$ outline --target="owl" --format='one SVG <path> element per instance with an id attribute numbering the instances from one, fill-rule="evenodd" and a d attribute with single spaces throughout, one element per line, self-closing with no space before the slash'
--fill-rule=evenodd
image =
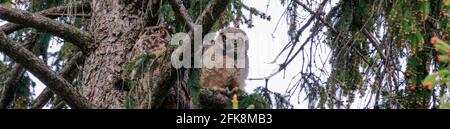
<path id="1" fill-rule="evenodd" d="M 129 59 L 133 60 L 145 52 L 157 57 L 161 55 L 166 50 L 166 46 L 169 42 L 171 37 L 170 36 L 167 30 L 163 27 L 157 26 L 153 26 L 155 27 L 148 27 L 143 30 L 139 35 L 139 37 L 138 41 L 134 44 L 130 53 L 127 57 Z"/>
<path id="2" fill-rule="evenodd" d="M 211 56 L 212 60 L 223 60 L 220 65 L 225 66 L 222 68 L 208 68 L 203 65 L 203 66 L 200 72 L 200 76 L 201 88 L 218 91 L 225 93 L 236 90 L 245 86 L 245 81 L 247 78 L 249 70 L 249 64 L 247 52 L 249 47 L 247 36 L 245 32 L 238 28 L 233 28 L 225 28 L 221 30 L 215 40 L 215 43 L 218 43 L 219 48 L 223 53 L 223 58 L 219 58 L 216 56 Z M 206 47 L 204 51 L 203 57 L 210 57 L 204 55 L 215 55 L 211 53 L 218 51 L 210 51 L 214 47 Z M 203 59 L 203 64 L 207 64 L 210 59 Z M 227 65 L 227 61 L 231 61 L 229 60 L 234 60 L 231 65 Z M 234 36 L 241 35 L 238 39 L 237 37 L 231 38 L 227 36 Z M 231 47 L 226 47 L 225 44 L 231 45 Z M 231 54 L 230 49 L 234 49 Z M 241 51 L 241 53 L 238 52 Z"/>

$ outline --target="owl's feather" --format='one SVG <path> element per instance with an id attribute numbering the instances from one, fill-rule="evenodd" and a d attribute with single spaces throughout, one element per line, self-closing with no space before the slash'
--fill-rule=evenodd
<path id="1" fill-rule="evenodd" d="M 225 67 L 223 68 L 209 68 L 203 67 L 200 73 L 201 88 L 212 90 L 216 90 L 226 92 L 234 90 L 237 88 L 243 88 L 245 85 L 245 81 L 248 75 L 249 69 L 247 52 L 248 50 L 248 41 L 243 41 L 244 45 L 240 44 L 241 45 L 234 45 L 235 52 L 240 49 L 235 47 L 245 47 L 245 67 L 243 68 L 233 67 L 235 68 L 229 68 Z M 240 33 L 246 36 L 245 32 L 237 28 L 224 28 L 219 34 L 216 40 L 219 43 L 226 43 L 225 33 L 235 34 Z M 224 55 L 222 59 L 225 61 L 228 60 L 236 60 L 235 55 L 233 54 L 231 55 Z M 208 51 L 208 49 L 215 49 L 212 47 L 206 49 L 204 54 L 210 54 L 215 51 Z M 219 58 L 212 57 L 214 60 Z"/>

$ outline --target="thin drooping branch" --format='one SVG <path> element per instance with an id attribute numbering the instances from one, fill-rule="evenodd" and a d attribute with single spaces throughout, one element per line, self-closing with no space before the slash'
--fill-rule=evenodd
<path id="1" fill-rule="evenodd" d="M 70 82 L 72 82 L 75 77 L 74 75 L 78 72 L 77 65 L 78 64 L 83 61 L 83 54 L 80 52 L 79 52 L 68 62 L 65 64 L 60 74 L 63 78 Z M 33 109 L 39 109 L 43 108 L 48 101 L 53 97 L 54 94 L 47 86 L 42 92 L 32 103 L 30 108 Z"/>
<path id="2" fill-rule="evenodd" d="M 226 9 L 227 5 L 231 4 L 231 0 L 213 0 L 209 2 L 205 9 L 201 14 L 196 20 L 195 22 L 191 19 L 187 12 L 188 12 L 180 0 L 170 0 L 169 2 L 174 10 L 177 16 L 181 21 L 184 25 L 186 25 L 189 32 L 195 31 L 194 30 L 194 26 L 197 25 L 202 25 L 203 31 L 203 35 L 204 35 L 209 32 L 212 28 L 213 24 L 220 18 Z"/>
<path id="3" fill-rule="evenodd" d="M 91 109 L 96 107 L 74 89 L 72 85 L 62 77 L 58 75 L 53 71 L 41 60 L 37 57 L 31 52 L 22 46 L 12 40 L 2 31 L 0 31 L 0 51 L 1 51 L 8 56 L 28 70 L 41 81 L 47 86 L 57 95 L 63 98 L 71 108 Z"/>
<path id="4" fill-rule="evenodd" d="M 302 27 L 296 32 L 295 36 L 292 41 L 288 42 L 293 45 L 290 46 L 286 45 L 286 46 L 275 58 L 272 62 L 276 62 L 281 55 L 290 47 L 291 48 L 287 56 L 285 61 L 273 72 L 269 75 L 265 77 L 257 78 L 250 78 L 247 80 L 264 80 L 266 81 L 277 75 L 281 72 L 287 68 L 287 67 L 300 52 L 304 50 L 305 46 L 311 41 L 313 37 L 317 35 L 315 31 L 309 35 L 303 43 L 297 50 L 293 55 L 293 53 L 295 48 L 299 41 L 300 37 L 305 30 L 313 23 L 314 19 L 318 19 L 320 20 L 322 18 L 319 18 L 323 8 L 328 1 L 329 0 L 324 0 L 319 6 L 319 7 L 316 12 L 309 8 L 304 4 L 301 2 L 297 0 L 293 1 L 295 2 L 301 6 L 310 13 L 312 14 L 312 15 Z M 333 27 L 325 22 L 323 18 L 321 21 L 326 25 L 332 30 L 337 32 L 337 30 Z M 314 28 L 318 28 L 316 27 L 311 27 Z"/>
<path id="5" fill-rule="evenodd" d="M 91 8 L 90 7 L 90 2 L 88 1 L 84 1 L 82 2 L 76 2 L 72 4 L 68 4 L 60 6 L 54 7 L 44 10 L 37 12 L 37 14 L 53 19 L 59 17 L 64 16 L 62 15 L 55 15 L 55 13 L 67 13 L 69 12 L 65 12 L 71 8 L 75 8 L 71 10 L 78 11 L 72 13 L 83 13 L 90 12 Z M 15 31 L 25 28 L 26 26 L 19 24 L 11 23 L 7 23 L 7 24 L 0 26 L 0 31 L 4 31 L 7 34 L 9 34 Z"/>
<path id="6" fill-rule="evenodd" d="M 152 108 L 159 108 L 168 94 L 170 89 L 175 85 L 177 77 L 176 69 L 172 67 L 171 62 L 166 62 L 162 67 L 165 74 L 162 79 L 157 81 L 157 86 L 152 92 Z M 231 0 L 211 0 L 205 9 L 200 16 L 196 20 L 195 24 L 202 25 L 203 32 L 202 36 L 206 35 L 212 28 L 213 24 L 220 18 L 226 9 L 226 8 L 231 2 Z M 174 10 L 178 18 L 187 18 L 180 21 L 185 22 L 190 22 L 192 23 L 182 23 L 188 25 L 194 25 L 191 20 L 187 16 L 183 15 L 188 12 L 180 12 L 182 11 L 186 11 L 184 5 L 176 1 L 171 0 L 172 7 L 177 7 L 185 9 L 178 9 Z M 193 28 L 189 33 L 193 34 Z"/>
<path id="7" fill-rule="evenodd" d="M 316 17 L 320 22 L 326 26 L 332 31 L 336 33 L 338 33 L 340 32 L 329 23 L 325 21 L 326 20 L 322 18 L 321 15 L 315 12 L 311 9 L 306 6 L 305 4 L 298 0 L 294 0 L 294 2 L 295 2 L 301 6 L 307 11 L 311 14 L 316 16 Z M 381 57 L 381 59 L 385 60 L 386 58 L 382 50 L 383 49 L 379 47 L 380 43 L 379 42 L 375 37 L 375 36 L 368 31 L 367 30 L 366 28 L 362 27 L 361 30 L 363 33 L 369 40 L 375 48 L 379 53 Z"/>
<path id="8" fill-rule="evenodd" d="M 334 28 L 331 24 L 325 21 L 326 20 L 321 17 L 321 13 L 315 12 L 310 8 L 300 1 L 298 0 L 294 0 L 294 2 L 298 4 L 308 12 L 316 17 L 319 21 L 330 29 L 332 29 L 330 30 L 336 33 L 338 32 L 338 30 Z"/>
<path id="9" fill-rule="evenodd" d="M 64 39 L 72 43 L 81 49 L 86 55 L 90 50 L 90 49 L 95 47 L 92 41 L 93 39 L 92 35 L 73 26 L 60 22 L 51 19 L 44 16 L 17 9 L 10 9 L 0 6 L 0 19 L 6 20 L 10 22 L 16 23 L 35 28 L 44 31 L 46 31 Z"/>
<path id="10" fill-rule="evenodd" d="M 3 92 L 0 95 L 0 109 L 6 109 L 14 99 L 14 94 L 18 86 L 18 83 L 22 77 L 25 72 L 25 69 L 19 64 L 15 64 L 17 65 L 13 68 L 11 76 L 7 79 L 3 88 Z M 25 44 L 28 50 L 32 50 L 35 45 L 37 38 L 37 34 L 32 32 L 26 40 L 28 42 L 26 43 Z"/>
<path id="11" fill-rule="evenodd" d="M 381 43 L 376 39 L 374 35 L 369 32 L 366 28 L 361 28 L 363 33 L 369 40 L 375 48 L 378 51 L 381 58 L 381 59 L 386 60 L 387 58 L 383 52 L 383 49 L 380 47 Z"/>

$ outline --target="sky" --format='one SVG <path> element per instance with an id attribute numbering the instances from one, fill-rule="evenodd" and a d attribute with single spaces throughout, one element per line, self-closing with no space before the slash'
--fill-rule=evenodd
<path id="1" fill-rule="evenodd" d="M 275 57 L 289 41 L 288 34 L 288 27 L 286 22 L 286 18 L 282 16 L 286 8 L 281 4 L 279 0 L 244 0 L 244 3 L 249 6 L 254 7 L 259 10 L 265 12 L 272 17 L 271 21 L 264 20 L 256 17 L 253 18 L 254 28 L 247 28 L 246 26 L 242 26 L 242 28 L 247 34 L 249 38 L 250 46 L 248 53 L 250 63 L 249 78 L 260 78 L 269 76 L 282 62 L 283 60 L 278 61 L 274 64 L 270 64 L 267 62 L 272 62 L 275 58 Z M 268 84 L 270 90 L 278 93 L 285 94 L 291 80 L 298 72 L 292 67 L 300 66 L 301 60 L 297 59 L 290 64 L 285 72 L 282 72 L 271 78 Z M 294 107 L 295 108 L 307 108 L 307 101 L 303 101 L 305 96 L 304 94 L 295 94 L 290 100 Z M 257 80 L 251 81 L 247 80 L 245 90 L 249 92 L 253 92 L 255 88 L 266 85 L 264 80 Z M 29 73 L 31 75 L 31 79 L 36 82 L 35 93 L 34 98 L 41 93 L 45 86 L 45 85 Z M 51 52 L 55 52 L 59 50 L 62 44 L 57 44 L 52 40 L 49 51 Z M 303 34 L 300 38 L 300 42 L 304 41 L 307 34 Z M 55 59 L 49 59 L 47 64 L 52 64 Z M 4 24 L 6 22 L 0 22 L 0 25 Z"/>
<path id="2" fill-rule="evenodd" d="M 249 78 L 261 78 L 269 76 L 273 71 L 279 67 L 280 62 L 273 64 L 268 62 L 272 62 L 283 48 L 289 41 L 288 34 L 287 35 L 288 29 L 287 23 L 283 14 L 286 8 L 277 0 L 256 0 L 259 2 L 255 2 L 255 0 L 245 0 L 244 3 L 249 6 L 253 7 L 261 11 L 265 12 L 272 17 L 271 21 L 266 20 L 258 18 L 254 18 L 254 28 L 248 28 L 243 26 L 242 28 L 247 34 L 249 38 L 249 51 L 248 53 L 250 65 Z M 268 88 L 272 91 L 277 92 L 283 94 L 285 93 L 292 78 L 297 73 L 294 71 L 287 71 L 286 73 L 282 73 L 278 74 L 270 79 L 268 83 Z M 265 80 L 254 80 L 252 81 L 246 80 L 247 86 L 245 87 L 246 91 L 251 92 L 256 88 L 260 86 L 265 86 Z M 307 105 L 305 103 L 299 104 L 296 99 L 292 99 L 291 100 L 291 104 L 293 104 L 294 108 L 307 108 Z M 290 65 L 293 66 L 301 64 L 296 60 Z M 277 27 L 278 20 L 280 22 Z M 297 96 L 292 96 L 294 98 Z"/>

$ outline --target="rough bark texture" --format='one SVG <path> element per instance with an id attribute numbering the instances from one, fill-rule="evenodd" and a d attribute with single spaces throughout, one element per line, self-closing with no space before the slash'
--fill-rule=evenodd
<path id="1" fill-rule="evenodd" d="M 128 94 L 126 82 L 121 77 L 125 65 L 129 60 L 126 56 L 131 50 L 133 46 L 139 38 L 139 33 L 143 31 L 144 19 L 142 15 L 145 12 L 141 10 L 143 1 L 138 0 L 118 1 L 113 1 L 93 0 L 91 6 L 92 7 L 91 32 L 94 34 L 95 42 L 98 46 L 86 59 L 83 71 L 83 76 L 82 85 L 80 88 L 84 96 L 88 97 L 88 99 L 100 108 L 111 108 L 118 109 L 125 108 L 123 102 Z"/>
<path id="2" fill-rule="evenodd" d="M 16 65 L 12 71 L 12 72 L 11 76 L 9 76 L 4 86 L 2 91 L 0 95 L 0 109 L 6 109 L 14 99 L 14 93 L 16 90 L 18 85 L 17 85 L 25 72 L 25 70 L 20 64 L 16 64 Z M 32 50 L 35 45 L 37 39 L 37 34 L 36 33 L 32 33 L 27 37 L 25 45 L 26 46 L 28 50 Z"/>
<path id="3" fill-rule="evenodd" d="M 53 93 L 49 88 L 45 88 L 39 95 L 32 103 L 30 108 L 33 109 L 40 109 L 44 107 L 46 103 L 51 99 L 49 98 L 52 98 L 54 94 Z"/>
<path id="4" fill-rule="evenodd" d="M 205 89 L 201 89 L 200 94 L 200 102 L 203 109 L 224 109 L 226 106 L 231 104 L 232 102 L 232 100 L 228 97 L 226 96 L 222 93 L 218 91 L 209 90 Z"/>
<path id="5" fill-rule="evenodd" d="M 3 52 L 15 61 L 20 64 L 25 68 L 26 68 L 34 75 L 39 79 L 54 92 L 59 96 L 63 97 L 66 102 L 73 108 L 96 108 L 89 101 L 78 93 L 70 83 L 60 76 L 59 76 L 53 71 L 41 60 L 32 53 L 22 46 L 14 42 L 10 39 L 7 36 L 4 32 L 0 31 L 0 50 Z"/>
<path id="6" fill-rule="evenodd" d="M 152 108 L 171 109 L 188 109 L 193 108 L 192 101 L 188 92 L 189 90 L 187 86 L 188 72 L 187 70 L 178 70 L 172 67 L 172 64 L 169 62 L 165 62 L 160 66 L 161 74 L 158 78 L 154 78 L 155 84 L 154 90 L 152 92 Z M 168 52 L 172 54 L 172 51 Z"/>
<path id="7" fill-rule="evenodd" d="M 11 76 L 6 82 L 3 88 L 0 99 L 0 109 L 6 109 L 14 99 L 14 93 L 17 87 L 18 82 L 20 81 L 21 75 L 23 75 L 25 71 L 25 69 L 19 65 L 16 65 L 13 70 Z"/>
<path id="8" fill-rule="evenodd" d="M 92 14 L 91 16 L 89 30 L 93 35 L 92 39 L 88 33 L 62 23 L 54 21 L 41 15 L 33 14 L 23 11 L 0 8 L 0 18 L 5 19 L 11 22 L 17 23 L 47 31 L 68 41 L 73 42 L 86 54 L 86 57 L 81 74 L 81 85 L 76 87 L 79 92 L 81 92 L 81 97 L 74 93 L 70 83 L 57 75 L 47 67 L 44 67 L 38 59 L 28 54 L 26 50 L 16 45 L 3 42 L 0 49 L 5 51 L 6 54 L 21 63 L 49 87 L 58 96 L 62 97 L 67 104 L 73 108 L 91 108 L 95 106 L 97 108 L 126 108 L 124 102 L 130 95 L 130 81 L 123 77 L 124 73 L 125 67 L 131 60 L 129 56 L 138 40 L 142 38 L 142 32 L 145 32 L 145 28 L 156 26 L 158 20 L 157 11 L 160 5 L 161 0 L 145 0 L 109 1 L 93 0 L 90 5 Z M 156 68 L 146 72 L 143 78 L 139 79 L 139 88 L 145 89 L 138 94 L 151 94 L 150 102 L 146 101 L 138 100 L 137 108 L 191 108 L 192 106 L 186 82 L 189 74 L 189 69 L 179 70 L 172 67 L 168 59 L 173 49 L 165 51 L 167 55 L 155 59 L 157 62 Z M 213 24 L 222 14 L 231 0 L 213 0 L 198 19 L 196 23 L 203 24 L 203 35 L 210 31 Z M 43 95 L 45 97 L 51 96 L 48 89 Z M 19 52 L 16 53 L 6 47 L 12 47 Z M 85 96 L 88 100 L 82 100 Z M 42 106 L 41 102 L 37 107 Z M 141 86 L 152 87 L 146 88 Z M 12 32 L 14 28 L 10 28 Z"/>

